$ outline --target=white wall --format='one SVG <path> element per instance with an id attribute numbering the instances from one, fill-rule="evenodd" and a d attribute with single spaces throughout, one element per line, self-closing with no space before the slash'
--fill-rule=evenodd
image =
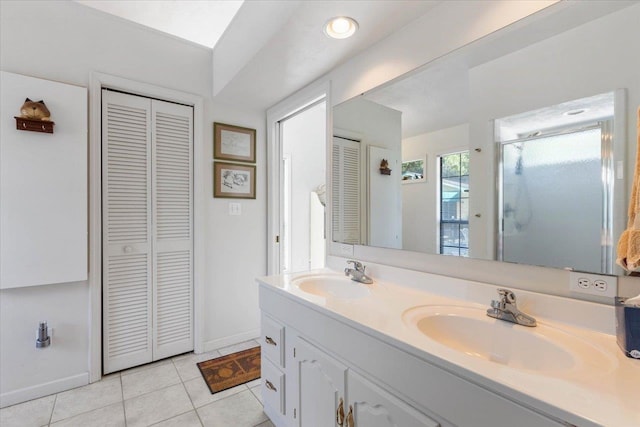
<path id="1" fill-rule="evenodd" d="M 363 228 L 361 236 L 367 236 L 366 242 L 385 242 L 384 247 L 397 247 L 397 242 L 391 242 L 389 235 L 395 235 L 402 236 L 401 222 L 402 210 L 402 201 L 400 195 L 400 180 L 401 166 L 395 161 L 388 166 L 392 169 L 392 176 L 383 176 L 378 173 L 375 180 L 370 180 L 370 169 L 372 174 L 379 168 L 380 160 L 376 157 L 377 164 L 368 165 L 369 147 L 387 148 L 394 159 L 400 160 L 401 140 L 401 112 L 360 98 L 334 107 L 333 115 L 334 135 L 343 136 L 340 131 L 348 131 L 348 136 L 360 140 L 362 197 L 361 210 Z M 395 225 L 396 230 L 382 230 L 379 234 L 377 229 L 370 229 L 369 224 L 382 223 Z M 367 199 L 375 193 L 375 208 L 371 210 Z"/>
<path id="2" fill-rule="evenodd" d="M 423 158 L 427 158 L 426 171 L 426 182 L 410 183 L 402 185 L 403 214 L 402 219 L 404 225 L 403 232 L 403 249 L 408 250 L 429 253 L 438 253 L 439 246 L 438 237 L 438 155 L 468 150 L 469 144 L 468 124 L 464 124 L 407 138 L 402 141 L 402 160 L 407 161 Z"/>
<path id="3" fill-rule="evenodd" d="M 83 86 L 88 86 L 90 71 L 96 71 L 202 96 L 205 102 L 204 120 L 204 152 L 194 153 L 195 161 L 206 162 L 205 174 L 208 202 L 205 207 L 206 229 L 197 231 L 206 234 L 206 261 L 204 331 L 205 349 L 257 336 L 259 325 L 257 295 L 254 277 L 266 273 L 266 164 L 264 111 L 255 111 L 215 104 L 211 98 L 212 51 L 101 13 L 73 2 L 51 2 L 0 2 L 0 66 L 6 71 Z M 3 406 L 23 396 L 35 396 L 78 385 L 78 378 L 87 379 L 89 352 L 89 283 L 82 282 L 14 290 L 0 291 L 0 394 Z M 226 122 L 257 129 L 257 199 L 242 201 L 242 216 L 228 216 L 228 200 L 212 198 L 212 121 Z M 35 328 L 40 320 L 48 320 L 55 330 L 53 346 L 34 352 Z M 39 370 L 41 377 L 32 374 L 45 360 L 47 367 Z M 58 381 L 53 389 L 44 383 Z"/>
<path id="4" fill-rule="evenodd" d="M 311 224 L 310 195 L 320 184 L 325 184 L 326 170 L 326 103 L 324 102 L 302 112 L 283 122 L 282 136 L 283 146 L 283 153 L 291 155 L 291 206 L 290 229 L 291 245 L 290 249 L 291 263 L 289 271 L 293 272 L 306 270 L 310 269 L 310 230 Z M 313 224 L 314 227 L 324 227 L 324 218 L 320 224 Z"/>

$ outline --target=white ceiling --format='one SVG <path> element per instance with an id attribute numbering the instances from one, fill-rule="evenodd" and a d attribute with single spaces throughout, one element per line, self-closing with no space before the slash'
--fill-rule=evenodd
<path id="1" fill-rule="evenodd" d="M 427 12 L 442 0 L 249 0 L 243 1 L 223 0 L 213 1 L 128 0 L 124 1 L 92 0 L 75 0 L 82 4 L 137 23 L 214 49 L 213 70 L 213 97 L 219 102 L 256 108 L 265 109 L 312 82 L 331 70 Z M 341 40 L 329 39 L 322 30 L 327 20 L 336 16 L 350 16 L 359 23 L 359 31 L 351 38 Z"/>
<path id="2" fill-rule="evenodd" d="M 278 31 L 272 34 L 256 52 L 234 75 L 233 79 L 215 91 L 215 99 L 227 103 L 235 103 L 239 100 L 245 100 L 255 107 L 268 108 L 292 93 L 302 88 L 415 19 L 425 14 L 441 1 L 415 0 L 362 0 L 356 1 L 314 0 L 310 1 L 298 1 L 299 5 L 291 12 Z M 323 26 L 329 18 L 340 15 L 353 17 L 359 23 L 359 29 L 353 37 L 340 40 L 328 38 L 323 31 Z M 261 25 L 240 27 L 245 15 L 257 14 L 259 5 L 266 2 L 274 4 L 283 3 L 278 1 L 263 0 L 245 2 L 227 33 L 243 33 L 247 39 L 259 37 Z M 225 49 L 226 34 L 213 52 Z M 221 74 L 214 58 L 214 88 L 216 76 Z"/>
<path id="3" fill-rule="evenodd" d="M 202 0 L 130 0 L 123 1 L 104 0 L 76 0 L 77 2 L 102 11 L 143 25 L 207 47 L 213 48 L 243 3 L 243 0 L 206 1 Z"/>

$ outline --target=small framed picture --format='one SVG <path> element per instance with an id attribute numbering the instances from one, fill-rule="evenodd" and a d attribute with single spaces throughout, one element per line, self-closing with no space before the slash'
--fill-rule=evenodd
<path id="1" fill-rule="evenodd" d="M 252 199 L 256 199 L 256 166 L 221 162 L 214 162 L 213 180 L 214 188 L 214 198 L 231 198 Z"/>
<path id="2" fill-rule="evenodd" d="M 414 159 L 416 160 L 404 161 L 402 163 L 401 178 L 403 184 L 414 183 L 426 182 L 426 155 L 424 158 Z"/>
<path id="3" fill-rule="evenodd" d="M 237 126 L 214 122 L 214 159 L 227 160 L 252 163 L 256 163 L 256 130 Z"/>

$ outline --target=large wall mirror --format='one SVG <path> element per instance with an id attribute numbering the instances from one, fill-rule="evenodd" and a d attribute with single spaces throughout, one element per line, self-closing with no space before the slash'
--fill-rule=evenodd
<path id="1" fill-rule="evenodd" d="M 332 235 L 335 242 L 369 246 L 620 275 L 623 271 L 615 265 L 615 245 L 626 224 L 626 204 L 635 165 L 636 111 L 640 103 L 640 57 L 637 53 L 640 36 L 640 4 L 630 1 L 588 18 L 559 20 L 545 15 L 494 33 L 404 76 L 333 107 L 332 198 Z"/>

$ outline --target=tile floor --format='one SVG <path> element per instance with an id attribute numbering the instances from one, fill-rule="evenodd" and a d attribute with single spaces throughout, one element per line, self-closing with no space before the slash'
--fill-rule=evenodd
<path id="1" fill-rule="evenodd" d="M 0 410 L 0 426 L 5 427 L 121 427 L 157 426 L 162 427 L 229 427 L 274 427 L 262 410 L 259 379 L 216 394 L 211 394 L 195 363 L 260 345 L 255 341 L 248 341 L 211 352 L 197 355 L 190 353 L 106 376 L 101 381 L 82 387 L 5 408 Z"/>

